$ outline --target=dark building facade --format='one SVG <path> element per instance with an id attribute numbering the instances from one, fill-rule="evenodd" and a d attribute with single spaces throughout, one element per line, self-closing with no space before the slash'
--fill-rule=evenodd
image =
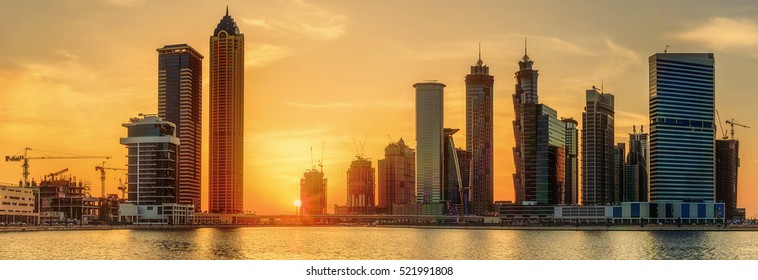
<path id="1" fill-rule="evenodd" d="M 725 218 L 728 220 L 734 220 L 737 206 L 737 197 L 738 169 L 740 164 L 739 159 L 739 141 L 734 139 L 729 140 L 716 140 L 716 201 L 725 203 Z"/>
<path id="2" fill-rule="evenodd" d="M 467 215 L 472 214 L 473 211 L 471 209 L 472 200 L 471 177 L 472 156 L 470 152 L 466 150 L 460 149 L 456 149 L 456 152 L 458 161 L 458 165 L 460 169 L 461 185 L 461 199 L 462 207 L 461 211 Z"/>
<path id="3" fill-rule="evenodd" d="M 347 171 L 347 196 L 346 205 L 348 213 L 369 214 L 373 214 L 375 206 L 375 177 L 374 179 L 375 170 L 372 166 L 372 163 L 368 158 L 358 157 L 352 161 L 350 167 Z"/>
<path id="4" fill-rule="evenodd" d="M 209 154 L 210 158 L 209 171 L 209 210 L 213 213 L 241 213 L 243 209 L 243 190 L 244 126 L 244 36 L 229 13 L 227 8 L 226 14 L 219 23 L 210 39 L 210 121 Z"/>
<path id="5" fill-rule="evenodd" d="M 470 74 L 465 76 L 466 90 L 466 150 L 470 152 L 472 156 L 471 179 L 472 209 L 475 214 L 481 214 L 492 210 L 492 204 L 494 200 L 493 161 L 494 157 L 493 146 L 494 139 L 493 128 L 493 93 L 494 77 L 489 74 L 489 67 L 483 64 L 480 53 L 476 65 L 471 66 Z"/>
<path id="6" fill-rule="evenodd" d="M 624 192 L 626 188 L 626 143 L 617 143 L 614 148 L 614 186 L 613 190 L 614 196 L 614 202 L 617 203 L 622 202 L 624 197 Z"/>
<path id="7" fill-rule="evenodd" d="M 635 202 L 648 202 L 648 134 L 644 133 L 644 126 L 638 134 L 635 127 L 633 133 L 629 135 L 629 148 L 626 165 L 626 177 L 625 188 L 623 193 L 624 197 L 624 201 Z"/>
<path id="8" fill-rule="evenodd" d="M 462 181 L 460 163 L 457 154 L 457 150 L 452 136 L 460 129 L 444 128 L 444 135 L 443 174 L 444 181 L 442 184 L 444 187 L 443 200 L 448 202 L 450 208 L 462 209 Z"/>
<path id="9" fill-rule="evenodd" d="M 649 57 L 650 81 L 649 105 L 650 123 L 650 201 L 668 201 L 713 202 L 715 198 L 715 160 L 714 156 L 715 136 L 714 118 L 715 112 L 715 61 L 712 53 L 658 53 Z"/>
<path id="10" fill-rule="evenodd" d="M 533 164 L 535 162 L 534 153 L 535 146 L 524 142 L 534 143 L 536 139 L 536 116 L 534 104 L 538 104 L 537 82 L 538 74 L 538 70 L 532 68 L 534 63 L 528 56 L 525 49 L 525 54 L 518 63 L 519 69 L 515 74 L 515 87 L 513 97 L 512 95 L 515 117 L 513 124 L 515 145 L 513 152 L 515 171 L 513 175 L 513 180 L 516 204 L 520 204 L 526 200 L 526 189 L 533 186 L 526 186 L 534 183 L 530 182 L 535 174 L 535 168 Z M 530 105 L 528 109 L 525 105 Z M 527 180 L 531 180 L 528 184 Z M 528 157 L 526 153 L 530 154 Z"/>
<path id="11" fill-rule="evenodd" d="M 594 87 L 586 92 L 586 105 L 582 117 L 583 124 L 582 131 L 582 205 L 601 205 L 619 202 L 618 194 L 614 192 L 615 188 L 614 163 L 614 125 L 614 98 L 612 94 L 603 92 Z"/>
<path id="12" fill-rule="evenodd" d="M 191 47 L 185 44 L 169 45 L 157 49 L 159 66 L 158 79 L 158 116 L 176 125 L 176 134 L 181 142 L 178 152 L 178 203 L 194 205 L 195 211 L 201 211 L 201 181 L 202 143 L 201 139 L 202 121 L 202 62 L 203 56 Z"/>
<path id="13" fill-rule="evenodd" d="M 300 197 L 301 205 L 299 209 L 301 215 L 318 215 L 327 213 L 327 180 L 324 176 L 323 170 L 318 170 L 314 168 L 306 171 L 301 179 L 300 186 Z"/>
<path id="14" fill-rule="evenodd" d="M 378 168 L 377 173 L 378 175 L 377 212 L 391 214 L 392 206 L 394 204 L 402 205 L 415 203 L 416 188 L 415 183 L 415 154 L 414 150 L 407 146 L 402 138 L 398 142 L 389 144 L 385 149 L 385 154 L 384 159 L 378 160 Z"/>
<path id="15" fill-rule="evenodd" d="M 572 118 L 565 118 L 561 120 L 565 123 L 565 178 L 563 192 L 563 198 L 560 204 L 574 205 L 578 204 L 578 147 L 579 149 L 578 141 L 579 141 L 577 128 L 578 122 Z"/>

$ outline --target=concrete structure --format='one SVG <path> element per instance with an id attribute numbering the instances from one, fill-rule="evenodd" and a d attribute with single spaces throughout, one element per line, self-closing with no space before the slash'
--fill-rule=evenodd
<path id="1" fill-rule="evenodd" d="M 444 84 L 435 82 L 422 82 L 413 85 L 416 90 L 415 98 L 416 106 L 416 140 L 417 144 L 416 149 L 416 201 L 420 203 L 436 203 L 442 201 L 443 197 L 443 131 L 444 109 Z"/>
<path id="2" fill-rule="evenodd" d="M 327 180 L 324 176 L 323 170 L 317 170 L 315 167 L 308 170 L 304 173 L 300 183 L 300 194 L 301 206 L 298 214 L 307 216 L 310 215 L 327 214 Z"/>
<path id="3" fill-rule="evenodd" d="M 239 213 L 243 211 L 244 107 L 244 66 L 245 62 L 244 51 L 244 36 L 226 9 L 227 13 L 220 21 L 210 39 L 210 123 L 209 154 L 210 158 L 209 175 L 209 211 L 215 213 Z"/>
<path id="4" fill-rule="evenodd" d="M 565 125 L 565 172 L 563 193 L 563 197 L 559 204 L 563 204 L 574 205 L 578 204 L 578 193 L 579 189 L 578 184 L 578 169 L 579 139 L 577 125 L 578 127 L 578 122 L 572 118 L 564 118 L 562 120 Z"/>
<path id="5" fill-rule="evenodd" d="M 444 179 L 443 185 L 444 187 L 443 200 L 447 202 L 449 207 L 448 212 L 453 213 L 456 215 L 463 209 L 463 203 L 462 199 L 463 185 L 461 173 L 460 163 L 454 141 L 453 136 L 459 129 L 444 128 L 444 148 L 443 161 L 444 171 L 443 169 Z"/>
<path id="6" fill-rule="evenodd" d="M 79 225 L 107 221 L 103 217 L 102 209 L 103 199 L 91 197 L 88 191 L 90 187 L 81 181 L 77 182 L 74 176 L 66 177 L 62 176 L 53 178 L 46 178 L 41 181 L 39 185 L 39 204 L 40 222 L 44 224 L 74 224 Z"/>
<path id="7" fill-rule="evenodd" d="M 392 205 L 397 204 L 401 205 L 415 203 L 416 188 L 415 183 L 415 154 L 414 150 L 407 146 L 402 138 L 398 142 L 389 144 L 385 149 L 385 155 L 384 159 L 378 160 L 378 193 L 377 210 L 381 213 L 391 214 Z"/>
<path id="8" fill-rule="evenodd" d="M 728 220 L 734 220 L 737 206 L 738 182 L 738 170 L 740 165 L 739 154 L 739 141 L 734 139 L 729 140 L 716 140 L 716 201 L 725 203 L 725 218 Z"/>
<path id="9" fill-rule="evenodd" d="M 0 223 L 4 225 L 23 224 L 37 224 L 39 221 L 39 213 L 35 210 L 37 203 L 37 199 L 32 188 L 17 186 L 12 186 L 0 185 Z"/>
<path id="10" fill-rule="evenodd" d="M 465 78 L 466 88 L 466 150 L 472 155 L 471 179 L 471 207 L 474 214 L 481 214 L 491 211 L 494 197 L 493 165 L 494 161 L 493 152 L 494 147 L 493 118 L 493 91 L 494 77 L 489 74 L 489 67 L 483 64 L 480 51 L 477 63 L 470 67 L 471 71 Z"/>
<path id="11" fill-rule="evenodd" d="M 203 56 L 191 47 L 185 44 L 168 45 L 158 49 L 158 116 L 176 125 L 176 134 L 182 143 L 178 151 L 178 202 L 182 204 L 192 204 L 197 212 L 201 210 L 201 171 L 202 155 L 201 151 L 202 143 L 201 139 L 202 121 L 202 62 Z"/>
<path id="12" fill-rule="evenodd" d="M 648 134 L 644 133 L 644 127 L 641 127 L 640 133 L 637 133 L 635 126 L 633 133 L 629 134 L 629 151 L 627 157 L 625 172 L 625 188 L 623 192 L 624 197 L 623 201 L 648 201 L 648 141 Z"/>
<path id="13" fill-rule="evenodd" d="M 614 192 L 614 136 L 614 98 L 611 93 L 603 93 L 600 89 L 594 87 L 586 92 L 586 103 L 585 110 L 582 115 L 582 204 L 591 205 L 615 203 L 620 201 L 618 194 Z"/>
<path id="14" fill-rule="evenodd" d="M 375 210 L 375 177 L 374 179 L 375 170 L 372 166 L 372 162 L 368 159 L 360 156 L 356 156 L 356 159 L 352 161 L 350 167 L 347 171 L 347 196 L 346 205 L 348 213 L 369 214 L 373 214 Z"/>
<path id="15" fill-rule="evenodd" d="M 155 115 L 142 115 L 142 117 L 132 118 L 129 122 L 122 125 L 128 129 L 128 137 L 120 139 L 120 143 L 128 148 L 128 196 L 125 203 L 119 203 L 119 213 L 120 221 L 135 224 L 184 224 L 191 223 L 194 212 L 194 206 L 190 204 L 178 204 L 177 152 L 180 141 L 175 135 L 175 125 Z"/>
<path id="16" fill-rule="evenodd" d="M 525 104 L 538 104 L 537 86 L 538 70 L 533 69 L 534 62 L 527 55 L 525 46 L 525 53 L 521 61 L 518 62 L 519 67 L 519 71 L 515 73 L 515 90 L 512 96 L 515 116 L 513 123 L 515 144 L 513 151 L 513 155 L 515 163 L 515 172 L 513 175 L 516 203 L 521 204 L 525 199 L 525 190 L 527 177 L 534 176 L 534 167 L 530 167 L 528 175 L 525 164 L 534 162 L 533 155 L 528 157 L 523 153 L 530 152 L 535 148 L 531 145 L 527 147 L 523 146 L 525 141 L 534 141 L 535 137 L 533 127 L 536 121 L 533 114 L 525 115 L 524 108 Z M 525 126 L 531 126 L 527 130 Z M 525 132 L 531 133 L 525 136 Z"/>
<path id="17" fill-rule="evenodd" d="M 713 202 L 715 198 L 715 160 L 714 156 L 715 136 L 714 115 L 715 105 L 715 83 L 714 57 L 712 53 L 658 53 L 649 57 L 650 81 L 649 87 L 650 135 L 650 201 L 694 201 Z"/>

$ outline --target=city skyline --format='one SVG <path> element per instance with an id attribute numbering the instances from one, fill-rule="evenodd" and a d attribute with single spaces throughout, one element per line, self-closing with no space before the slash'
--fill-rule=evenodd
<path id="1" fill-rule="evenodd" d="M 647 56 L 663 51 L 667 44 L 670 52 L 714 52 L 720 61 L 716 64 L 717 107 L 725 121 L 732 118 L 749 125 L 758 123 L 748 109 L 754 98 L 750 93 L 749 73 L 758 66 L 757 55 L 747 49 L 758 46 L 758 23 L 747 18 L 758 13 L 757 7 L 697 7 L 669 17 L 653 16 L 657 21 L 640 25 L 642 32 L 613 23 L 600 27 L 593 25 L 609 15 L 570 24 L 583 31 L 563 32 L 556 22 L 510 27 L 505 19 L 476 33 L 457 29 L 451 23 L 432 21 L 433 25 L 401 17 L 398 23 L 378 23 L 370 10 L 386 15 L 390 8 L 378 3 L 319 3 L 296 1 L 279 3 L 230 3 L 233 14 L 238 15 L 250 42 L 245 58 L 249 75 L 245 94 L 261 100 L 247 103 L 246 129 L 245 180 L 245 209 L 261 213 L 291 211 L 292 200 L 297 199 L 299 177 L 308 160 L 307 147 L 313 145 L 299 138 L 309 138 L 326 141 L 325 176 L 333 181 L 327 200 L 341 204 L 346 196 L 343 177 L 353 156 L 340 143 L 358 135 L 370 134 L 366 147 L 367 156 L 375 160 L 381 157 L 389 133 L 393 140 L 403 137 L 413 144 L 413 91 L 408 85 L 420 80 L 435 79 L 446 84 L 445 127 L 465 128 L 465 91 L 462 77 L 476 54 L 477 42 L 482 41 L 482 50 L 500 86 L 494 89 L 495 128 L 495 200 L 513 200 L 512 171 L 512 73 L 516 71 L 524 36 L 530 39 L 529 53 L 540 65 L 540 101 L 558 110 L 558 116 L 580 118 L 583 90 L 604 80 L 606 89 L 618 98 L 615 142 L 625 142 L 633 125 L 647 122 Z M 15 30 L 2 29 L 6 51 L 0 58 L 0 152 L 9 156 L 26 147 L 77 154 L 107 154 L 114 157 L 108 164 L 115 167 L 125 164 L 123 147 L 117 142 L 124 134 L 119 124 L 138 113 L 155 113 L 156 80 L 155 49 L 169 43 L 187 43 L 207 57 L 207 36 L 225 7 L 203 3 L 180 8 L 198 16 L 191 28 L 163 21 L 158 12 L 175 5 L 124 1 L 139 4 L 131 7 L 100 4 L 94 13 L 79 11 L 75 3 L 48 3 L 43 8 L 18 2 L 1 14 L 11 20 L 21 15 L 48 16 L 58 8 L 61 12 L 49 20 L 60 20 L 63 27 L 88 26 L 96 42 L 113 39 L 101 27 L 122 38 L 145 35 L 134 42 L 98 45 L 98 50 L 77 44 L 73 33 L 52 25 L 48 38 L 31 41 Z M 756 178 L 750 172 L 758 162 L 750 128 L 735 132 L 742 141 L 739 204 L 753 217 L 758 209 L 758 192 L 749 186 Z M 64 167 L 72 167 L 72 173 L 97 185 L 97 174 L 90 169 L 97 161 L 31 162 L 32 179 Z M 619 19 L 625 26 L 642 20 L 650 2 L 632 6 L 603 4 L 608 11 L 630 9 L 632 16 Z M 21 168 L 17 162 L 6 162 L 0 169 L 0 182 L 13 183 L 19 180 Z M 351 74 L 330 65 L 336 61 L 360 61 L 361 70 Z M 541 3 L 529 5 L 559 20 L 569 20 L 557 9 Z M 487 11 L 448 2 L 454 14 Z M 385 34 L 403 22 L 414 32 L 400 31 L 396 38 Z M 110 61 L 99 58 L 116 50 L 125 50 L 124 57 Z M 117 193 L 114 175 L 107 180 L 107 193 Z M 373 30 L 376 38 L 363 43 L 360 33 Z M 146 28 L 159 24 L 180 32 L 163 32 Z M 588 6 L 582 2 L 563 8 L 576 12 Z M 409 11 L 419 11 L 425 3 L 409 3 Z M 137 24 L 135 14 L 143 14 L 147 26 Z M 99 18 L 110 14 L 121 27 Z M 430 32 L 416 38 L 409 35 L 423 29 Z M 464 132 L 455 135 L 457 143 L 465 143 Z M 208 98 L 204 99 L 203 117 L 208 116 Z M 208 78 L 203 79 L 203 90 L 208 97 Z M 107 107 L 110 100 L 117 100 L 119 108 Z M 203 182 L 204 204 L 207 199 L 207 182 Z M 677 5 L 673 2 L 664 4 L 664 11 Z M 383 121 L 371 120 L 379 115 L 386 117 Z M 28 46 L 34 41 L 47 47 Z M 27 28 L 41 28 L 36 22 Z M 52 107 L 67 113 L 53 113 Z"/>

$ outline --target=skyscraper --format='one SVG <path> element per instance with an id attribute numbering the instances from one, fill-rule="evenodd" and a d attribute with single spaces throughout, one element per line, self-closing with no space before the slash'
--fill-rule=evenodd
<path id="1" fill-rule="evenodd" d="M 739 161 L 739 141 L 735 139 L 723 140 L 716 140 L 716 201 L 725 203 L 725 219 L 732 220 L 736 211 L 737 203 L 737 189 Z"/>
<path id="2" fill-rule="evenodd" d="M 644 125 L 638 134 L 635 126 L 633 133 L 629 134 L 629 150 L 627 155 L 625 189 L 623 192 L 624 197 L 623 201 L 639 201 L 643 202 L 648 201 L 648 134 L 644 133 Z"/>
<path id="3" fill-rule="evenodd" d="M 300 197 L 301 205 L 299 214 L 304 215 L 310 215 L 327 214 L 327 180 L 324 176 L 323 170 L 319 170 L 314 167 L 314 168 L 306 170 L 303 175 L 300 182 Z"/>
<path id="4" fill-rule="evenodd" d="M 402 138 L 398 142 L 389 144 L 385 149 L 385 158 L 378 161 L 378 199 L 377 206 L 382 213 L 391 213 L 392 205 L 397 204 L 401 205 L 414 203 L 416 193 L 415 178 L 415 154 L 414 150 L 407 146 Z"/>
<path id="5" fill-rule="evenodd" d="M 462 209 L 460 209 L 463 213 L 467 215 L 472 214 L 471 206 L 472 202 L 472 191 L 470 187 L 471 183 L 471 175 L 472 157 L 470 152 L 466 150 L 462 149 L 456 148 L 456 152 L 458 161 L 458 165 L 460 169 L 461 185 L 461 197 Z"/>
<path id="6" fill-rule="evenodd" d="M 525 147 L 523 142 L 527 141 L 532 142 L 536 140 L 536 121 L 534 118 L 535 114 L 533 110 L 530 114 L 526 114 L 524 108 L 525 104 L 538 104 L 537 83 L 538 71 L 532 68 L 534 63 L 527 54 L 525 45 L 525 53 L 521 61 L 518 62 L 519 67 L 519 71 L 515 73 L 515 90 L 513 96 L 513 101 L 515 117 L 513 122 L 515 145 L 513 149 L 513 153 L 515 164 L 515 172 L 513 176 L 515 193 L 516 203 L 520 204 L 525 201 L 525 190 L 527 177 L 533 178 L 535 170 L 533 165 L 527 168 L 526 163 L 535 163 L 535 158 L 526 158 L 525 152 L 529 152 L 534 153 L 534 146 Z M 529 129 L 524 128 L 529 125 Z"/>
<path id="7" fill-rule="evenodd" d="M 210 39 L 210 134 L 209 207 L 211 213 L 239 213 L 243 211 L 243 177 L 244 117 L 244 36 L 228 12 L 228 7 L 226 14 L 219 23 Z"/>
<path id="8" fill-rule="evenodd" d="M 536 131 L 536 141 L 533 142 L 534 146 L 534 173 L 533 180 L 527 178 L 526 182 L 534 182 L 533 184 L 527 183 L 525 189 L 525 201 L 532 201 L 544 205 L 554 205 L 560 202 L 565 182 L 565 124 L 557 118 L 557 112 L 548 106 L 543 104 L 525 104 L 525 112 L 530 112 L 532 107 L 535 107 Z M 533 144 L 525 140 L 526 148 Z M 527 158 L 531 158 L 531 153 L 525 153 Z M 530 118 L 526 115 L 525 119 Z"/>
<path id="9" fill-rule="evenodd" d="M 347 171 L 347 197 L 346 206 L 350 213 L 373 214 L 375 205 L 375 182 L 374 178 L 375 170 L 372 166 L 372 162 L 368 159 L 360 156 L 356 156 L 356 159 L 352 161 L 350 167 Z"/>
<path id="10" fill-rule="evenodd" d="M 572 118 L 564 118 L 562 120 L 565 125 L 565 177 L 562 204 L 574 205 L 578 204 L 578 134 L 578 122 Z"/>
<path id="11" fill-rule="evenodd" d="M 603 92 L 594 87 L 586 92 L 586 102 L 585 111 L 582 115 L 583 120 L 582 137 L 582 204 L 589 205 L 614 203 L 619 201 L 614 191 L 614 98 L 612 94 Z"/>
<path id="12" fill-rule="evenodd" d="M 650 80 L 649 108 L 650 114 L 650 201 L 692 201 L 713 202 L 715 197 L 714 189 L 715 181 L 714 151 L 715 141 L 714 111 L 715 97 L 714 81 L 715 77 L 714 66 L 714 57 L 712 53 L 657 53 L 649 57 Z"/>
<path id="13" fill-rule="evenodd" d="M 483 64 L 480 53 L 476 65 L 471 66 L 471 72 L 465 77 L 466 87 L 466 150 L 470 152 L 473 158 L 471 170 L 472 206 L 474 214 L 480 214 L 492 210 L 492 204 L 494 200 L 493 163 L 493 92 L 494 77 L 489 74 L 489 67 Z"/>
<path id="14" fill-rule="evenodd" d="M 451 208 L 455 208 L 457 210 L 462 210 L 462 183 L 460 163 L 457 154 L 457 150 L 452 136 L 460 129 L 444 128 L 444 152 L 443 156 L 444 166 L 444 180 L 443 184 L 444 188 L 443 199 L 449 203 Z"/>
<path id="15" fill-rule="evenodd" d="M 415 99 L 416 103 L 416 120 L 417 162 L 416 166 L 417 174 L 416 180 L 417 188 L 416 200 L 420 203 L 435 203 L 440 202 L 443 198 L 443 188 L 442 184 L 443 180 L 443 128 L 444 106 L 444 84 L 435 82 L 425 82 L 413 84 L 416 91 Z"/>
<path id="16" fill-rule="evenodd" d="M 158 79 L 158 116 L 176 125 L 176 134 L 182 143 L 179 147 L 178 154 L 178 203 L 194 205 L 195 211 L 201 211 L 201 150 L 202 144 L 201 140 L 202 118 L 202 62 L 203 56 L 191 47 L 185 44 L 178 45 L 168 45 L 157 50 L 159 66 Z"/>
<path id="17" fill-rule="evenodd" d="M 623 201 L 624 197 L 624 192 L 627 188 L 626 183 L 626 143 L 617 143 L 614 148 L 614 155 L 613 162 L 614 166 L 613 171 L 614 178 L 613 191 L 614 197 L 613 202 L 619 203 Z"/>

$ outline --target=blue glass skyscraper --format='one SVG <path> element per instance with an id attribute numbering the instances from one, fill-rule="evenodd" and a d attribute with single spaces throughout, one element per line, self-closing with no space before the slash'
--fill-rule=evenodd
<path id="1" fill-rule="evenodd" d="M 713 202 L 715 180 L 714 153 L 715 127 L 713 123 L 715 98 L 714 81 L 714 57 L 712 53 L 659 53 L 649 57 L 650 85 L 649 105 L 650 119 L 650 201 L 668 200 Z"/>

